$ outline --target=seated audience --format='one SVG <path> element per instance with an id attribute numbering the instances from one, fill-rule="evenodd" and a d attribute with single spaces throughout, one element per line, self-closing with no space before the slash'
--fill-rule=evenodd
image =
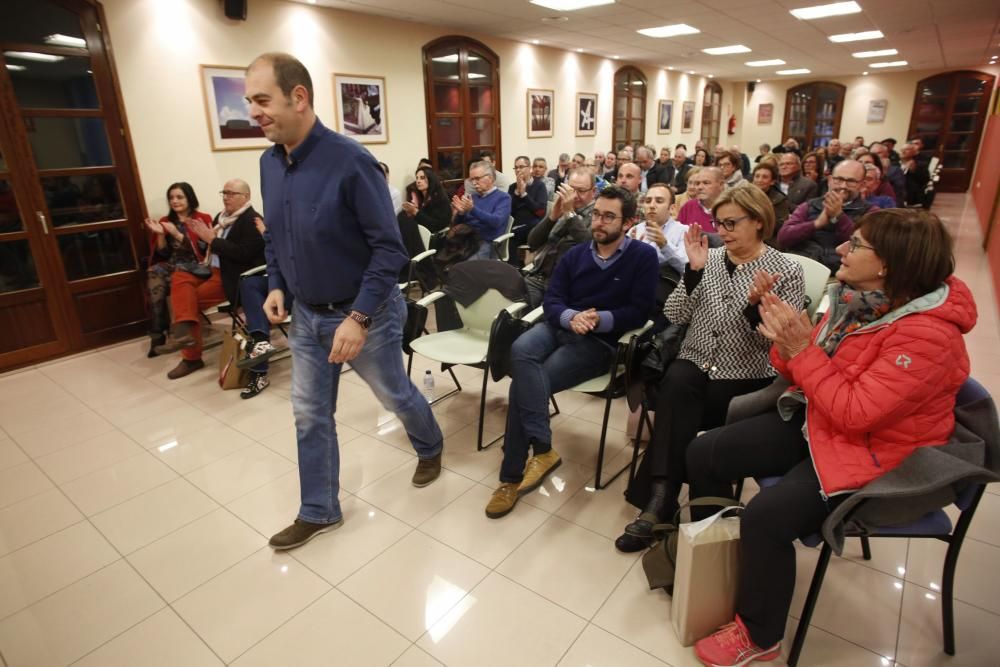
<path id="1" fill-rule="evenodd" d="M 618 169 L 620 169 L 622 165 L 633 162 L 632 156 L 632 152 L 623 148 L 618 152 L 617 157 L 617 161 Z"/>
<path id="2" fill-rule="evenodd" d="M 660 174 L 660 167 L 658 163 L 654 158 L 655 154 L 647 146 L 640 146 L 636 151 L 636 163 L 641 170 L 638 191 L 643 193 L 647 189 L 649 183 L 662 181 Z"/>
<path id="3" fill-rule="evenodd" d="M 926 188 L 930 180 L 930 176 L 927 165 L 919 161 L 917 145 L 908 142 L 902 148 L 900 168 L 904 175 L 905 206 L 921 206 L 925 208 L 929 208 Z"/>
<path id="4" fill-rule="evenodd" d="M 673 214 L 675 218 L 678 215 L 680 210 L 690 199 L 694 198 L 697 192 L 697 186 L 694 177 L 701 171 L 702 167 L 692 166 L 689 162 L 685 182 L 685 188 L 683 192 L 677 195 L 673 208 Z"/>
<path id="5" fill-rule="evenodd" d="M 905 177 L 900 167 L 891 163 L 889 155 L 889 149 L 882 143 L 877 142 L 869 145 L 869 152 L 879 158 L 884 180 L 890 184 L 895 194 L 895 198 L 897 202 L 904 202 L 906 194 L 905 189 Z"/>
<path id="6" fill-rule="evenodd" d="M 796 153 L 787 151 L 779 156 L 778 166 L 780 175 L 779 188 L 788 197 L 789 206 L 793 209 L 808 199 L 818 196 L 818 186 L 816 182 L 803 177 L 801 173 L 801 159 Z"/>
<path id="7" fill-rule="evenodd" d="M 242 399 L 248 399 L 260 394 L 268 385 L 268 359 L 278 351 L 270 342 L 270 325 L 263 306 L 268 294 L 268 279 L 265 274 L 241 277 L 242 273 L 266 264 L 264 252 L 264 223 L 251 205 L 249 186 L 244 180 L 234 179 L 226 183 L 222 191 L 223 209 L 216 217 L 211 228 L 200 221 L 192 222 L 193 230 L 203 242 L 207 243 L 212 254 L 211 265 L 219 269 L 224 296 L 234 308 L 238 306 L 242 308 L 247 331 L 250 335 L 248 358 L 239 365 L 250 368 L 247 385 L 240 394 Z"/>
<path id="8" fill-rule="evenodd" d="M 567 175 L 570 169 L 570 157 L 568 153 L 562 153 L 559 155 L 557 167 L 548 173 L 549 178 L 553 178 L 554 188 L 557 189 L 561 186 Z"/>
<path id="9" fill-rule="evenodd" d="M 660 172 L 661 182 L 668 184 L 675 193 L 685 192 L 687 185 L 687 179 L 691 166 L 687 160 L 686 150 L 681 147 L 677 147 L 674 152 L 674 156 L 672 160 L 662 167 Z"/>
<path id="10" fill-rule="evenodd" d="M 511 386 L 499 486 L 484 510 L 492 520 L 507 515 L 522 496 L 538 488 L 562 460 L 553 448 L 548 409 L 550 396 L 608 371 L 620 335 L 645 323 L 653 305 L 658 272 L 656 254 L 651 247 L 626 236 L 638 211 L 634 195 L 611 185 L 599 194 L 592 212 L 592 242 L 575 246 L 559 260 L 544 297 L 544 319 L 515 340 L 511 352 Z"/>
<path id="11" fill-rule="evenodd" d="M 624 189 L 633 194 L 639 194 L 641 187 L 641 183 L 642 171 L 639 165 L 633 162 L 629 162 L 619 166 L 618 173 L 618 179 L 616 183 L 617 186 Z"/>
<path id="12" fill-rule="evenodd" d="M 532 177 L 530 159 L 526 156 L 518 156 L 514 161 L 515 181 L 509 188 L 508 192 L 510 199 L 510 214 L 514 218 L 512 230 L 515 236 L 508 241 L 508 262 L 519 267 L 523 264 L 518 248 L 524 244 L 530 231 L 546 213 L 548 194 L 543 182 Z"/>
<path id="13" fill-rule="evenodd" d="M 572 247 L 590 238 L 590 215 L 594 205 L 596 190 L 594 173 L 582 168 L 571 171 L 566 182 L 558 189 L 550 211 L 529 233 L 527 240 L 530 250 L 533 254 L 532 267 L 525 279 L 529 305 L 533 308 L 541 305 L 544 293 L 558 260 Z"/>
<path id="14" fill-rule="evenodd" d="M 798 142 L 795 138 L 789 137 L 784 143 L 783 145 L 786 153 L 795 153 L 800 159 L 802 156 L 802 152 L 800 146 Z"/>
<path id="15" fill-rule="evenodd" d="M 510 184 L 510 180 L 507 176 L 497 169 L 495 152 L 491 150 L 482 150 L 480 153 L 480 160 L 488 163 L 494 169 L 494 181 L 496 185 L 502 192 L 506 192 Z"/>
<path id="16" fill-rule="evenodd" d="M 403 197 L 399 189 L 390 183 L 390 174 L 388 165 L 383 162 L 378 162 L 384 174 L 395 214 L 399 214 L 402 209 Z"/>
<path id="17" fill-rule="evenodd" d="M 682 224 L 695 226 L 707 233 L 716 234 L 715 221 L 713 211 L 714 205 L 725 188 L 725 183 L 722 172 L 718 167 L 704 167 L 697 174 L 689 177 L 689 184 L 694 179 L 695 191 L 694 200 L 687 201 L 679 211 L 677 218 Z"/>
<path id="18" fill-rule="evenodd" d="M 472 196 L 467 192 L 461 197 L 456 196 L 452 198 L 452 208 L 455 212 L 454 225 L 465 224 L 477 231 L 480 238 L 480 246 L 475 258 L 482 259 L 494 258 L 493 241 L 507 231 L 511 207 L 511 197 L 496 187 L 493 166 L 487 161 L 478 161 L 470 165 L 470 181 L 474 189 Z"/>
<path id="19" fill-rule="evenodd" d="M 199 203 L 192 187 L 186 181 L 170 184 L 167 193 L 167 201 L 170 212 L 158 221 L 146 218 L 145 225 L 153 233 L 150 241 L 151 251 L 147 276 L 147 285 L 150 301 L 150 348 L 147 356 L 151 358 L 158 355 L 157 347 L 166 344 L 170 321 L 169 299 L 171 279 L 178 262 L 183 263 L 199 262 L 203 257 L 204 250 L 197 237 L 186 223 L 193 219 L 199 219 L 211 225 L 211 216 L 197 210 Z"/>
<path id="20" fill-rule="evenodd" d="M 813 151 L 806 154 L 802 160 L 802 176 L 820 185 L 825 178 L 824 163 L 823 159 L 819 151 Z"/>
<path id="21" fill-rule="evenodd" d="M 827 152 L 824 164 L 826 175 L 828 175 L 836 165 L 836 164 L 845 159 L 842 153 L 843 147 L 839 139 L 833 138 L 835 139 L 831 139 L 827 147 Z"/>
<path id="22" fill-rule="evenodd" d="M 545 186 L 547 194 L 547 199 L 549 199 L 554 195 L 555 189 L 555 181 L 546 175 L 547 169 L 547 161 L 541 157 L 536 157 L 532 163 L 532 168 L 531 172 L 534 179 L 542 181 Z"/>
<path id="23" fill-rule="evenodd" d="M 436 173 L 429 167 L 421 167 L 415 173 L 414 187 L 407 201 L 403 202 L 401 211 L 397 216 L 402 238 L 410 258 L 426 250 L 417 226 L 423 226 L 433 234 L 444 231 L 451 224 L 451 207 L 446 193 Z M 408 273 L 408 267 L 404 267 L 403 271 Z"/>
<path id="24" fill-rule="evenodd" d="M 770 245 L 777 245 L 777 235 L 790 214 L 790 209 L 787 197 L 777 186 L 779 175 L 777 167 L 769 162 L 762 162 L 755 167 L 753 174 L 753 184 L 766 194 L 771 202 L 775 213 L 775 225 L 774 232 L 770 237 L 763 239 Z"/>
<path id="25" fill-rule="evenodd" d="M 613 151 L 608 151 L 605 156 L 603 163 L 599 169 L 599 175 L 605 180 L 614 183 L 617 179 L 617 157 Z"/>
<path id="26" fill-rule="evenodd" d="M 863 164 L 853 160 L 845 160 L 838 164 L 829 178 L 829 190 L 826 195 L 812 199 L 794 209 L 778 236 L 779 246 L 795 254 L 804 255 L 822 263 L 835 272 L 840 265 L 839 256 L 836 249 L 850 237 L 856 223 L 865 213 L 879 208 L 865 200 L 861 193 L 865 174 Z"/>
<path id="27" fill-rule="evenodd" d="M 739 185 L 745 181 L 741 169 L 740 152 L 725 150 L 716 158 L 716 166 L 721 170 L 726 188 L 731 188 Z"/>
<path id="28" fill-rule="evenodd" d="M 749 157 L 741 151 L 738 145 L 732 145 L 729 150 L 739 156 L 740 164 L 738 165 L 744 178 L 749 178 L 751 175 L 751 165 Z"/>
<path id="29" fill-rule="evenodd" d="M 587 161 L 586 156 L 581 153 L 575 153 L 571 159 L 570 164 L 571 169 L 579 168 L 585 166 Z"/>
<path id="30" fill-rule="evenodd" d="M 633 226 L 629 231 L 629 236 L 652 246 L 657 252 L 660 266 L 668 266 L 679 274 L 683 273 L 687 261 L 684 237 L 687 228 L 672 217 L 671 212 L 674 196 L 669 186 L 663 183 L 653 183 L 644 195 L 642 211 L 644 218 Z"/>
<path id="31" fill-rule="evenodd" d="M 861 190 L 861 193 L 865 200 L 875 205 L 880 208 L 896 208 L 896 203 L 893 190 L 890 185 L 882 180 L 882 174 L 880 166 L 875 164 L 864 164 L 865 172 L 864 183 Z"/>
<path id="32" fill-rule="evenodd" d="M 771 147 L 768 143 L 764 143 L 759 146 L 759 155 L 755 159 L 755 163 L 759 163 L 764 156 L 768 155 L 771 151 Z"/>
<path id="33" fill-rule="evenodd" d="M 776 374 L 768 360 L 769 340 L 758 331 L 760 298 L 773 291 L 800 309 L 804 301 L 804 283 L 802 266 L 762 241 L 773 234 L 774 214 L 769 199 L 758 189 L 748 184 L 723 192 L 712 208 L 724 247 L 709 249 L 707 237 L 696 224 L 689 227 L 684 239 L 688 261 L 682 280 L 667 300 L 664 312 L 669 322 L 689 325 L 677 358 L 669 364 L 655 394 L 655 425 L 643 462 L 625 497 L 643 511 L 614 543 L 620 551 L 631 552 L 642 550 L 651 544 L 653 525 L 672 520 L 678 508 L 678 496 L 687 477 L 685 470 L 686 449 L 699 430 L 723 425 L 730 398 L 767 386 Z"/>
<path id="34" fill-rule="evenodd" d="M 821 323 L 813 328 L 796 303 L 788 304 L 771 294 L 762 300 L 762 334 L 772 341 L 771 363 L 792 385 L 770 411 L 708 432 L 691 443 L 687 457 L 691 497 L 732 496 L 734 479 L 781 476 L 779 483 L 762 490 L 749 501 L 741 519 L 741 563 L 734 621 L 696 644 L 695 653 L 706 665 L 733 666 L 778 658 L 796 581 L 796 538 L 819 532 L 827 516 L 852 493 L 898 467 L 916 448 L 946 444 L 955 426 L 954 411 L 957 392 L 969 374 L 970 364 L 963 337 L 977 323 L 976 307 L 968 287 L 954 275 L 953 241 L 937 217 L 922 211 L 892 209 L 867 214 L 838 250 L 842 259 L 836 275 L 840 284 L 831 291 L 832 308 Z"/>
<path id="35" fill-rule="evenodd" d="M 885 138 L 881 143 L 887 148 L 890 164 L 896 165 L 900 165 L 900 155 L 895 151 L 896 141 L 894 138 Z"/>
<path id="36" fill-rule="evenodd" d="M 704 148 L 697 148 L 693 157 L 693 165 L 701 167 L 712 165 L 712 158 Z"/>

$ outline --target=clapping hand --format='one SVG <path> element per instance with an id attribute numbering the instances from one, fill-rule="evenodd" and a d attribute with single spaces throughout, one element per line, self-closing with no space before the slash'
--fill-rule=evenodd
<path id="1" fill-rule="evenodd" d="M 750 305 L 757 305 L 763 296 L 771 291 L 781 277 L 780 273 L 771 274 L 763 270 L 757 270 L 754 275 L 752 285 L 749 293 L 748 300 Z"/>
<path id="2" fill-rule="evenodd" d="M 159 223 L 161 226 L 165 234 L 169 235 L 176 239 L 178 237 L 182 237 L 182 236 L 175 224 L 167 220 L 164 220 Z"/>
<path id="3" fill-rule="evenodd" d="M 761 296 L 759 310 L 762 321 L 758 326 L 758 331 L 772 342 L 778 349 L 780 355 L 784 360 L 789 360 L 807 348 L 810 342 L 812 326 L 806 311 L 797 311 L 772 293 L 768 293 Z"/>
<path id="4" fill-rule="evenodd" d="M 696 224 L 691 224 L 685 234 L 684 240 L 688 262 L 692 270 L 697 271 L 703 269 L 707 261 L 708 253 L 708 236 L 703 234 L 701 228 Z"/>
<path id="5" fill-rule="evenodd" d="M 144 222 L 147 228 L 154 233 L 162 236 L 165 232 L 163 225 L 158 221 L 151 218 L 146 218 Z"/>
<path id="6" fill-rule="evenodd" d="M 203 221 L 196 219 L 190 219 L 188 224 L 190 229 L 203 241 L 209 243 L 216 238 L 214 230 L 207 225 Z"/>
<path id="7" fill-rule="evenodd" d="M 834 221 L 839 217 L 843 209 L 843 201 L 840 195 L 831 189 L 824 197 L 823 206 L 827 216 L 827 223 Z"/>
<path id="8" fill-rule="evenodd" d="M 262 236 L 266 232 L 266 228 L 265 224 L 263 220 L 259 215 L 254 218 L 254 223 L 257 230 Z"/>

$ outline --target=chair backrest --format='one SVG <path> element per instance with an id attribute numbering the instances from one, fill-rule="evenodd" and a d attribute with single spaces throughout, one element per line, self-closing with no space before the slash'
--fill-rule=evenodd
<path id="1" fill-rule="evenodd" d="M 830 277 L 830 269 L 821 263 L 807 257 L 799 255 L 784 253 L 785 257 L 799 263 L 803 267 L 806 295 L 809 299 L 807 310 L 809 317 L 813 316 L 826 290 Z"/>
<path id="2" fill-rule="evenodd" d="M 456 301 L 455 304 L 464 328 L 484 334 L 488 337 L 494 320 L 500 311 L 508 307 L 514 302 L 508 299 L 495 289 L 490 288 L 478 299 L 467 306 L 463 306 Z"/>
<path id="3" fill-rule="evenodd" d="M 429 229 L 421 225 L 417 225 L 419 235 L 421 240 L 423 244 L 424 250 L 430 249 L 430 243 L 432 235 Z"/>
<path id="4" fill-rule="evenodd" d="M 510 239 L 508 238 L 501 242 L 496 251 L 497 258 L 502 261 L 507 261 L 509 256 Z M 510 233 L 513 226 L 514 220 L 513 216 L 509 216 L 507 225 L 504 234 Z"/>

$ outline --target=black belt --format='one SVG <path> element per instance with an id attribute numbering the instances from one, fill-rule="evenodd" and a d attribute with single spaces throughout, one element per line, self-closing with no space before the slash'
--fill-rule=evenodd
<path id="1" fill-rule="evenodd" d="M 316 304 L 305 303 L 304 305 L 315 312 L 321 313 L 325 313 L 339 310 L 343 310 L 352 305 L 355 299 L 353 297 L 339 302 Z"/>

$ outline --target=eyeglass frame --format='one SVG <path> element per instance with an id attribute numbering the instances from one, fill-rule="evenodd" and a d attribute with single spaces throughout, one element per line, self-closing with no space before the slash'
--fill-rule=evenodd
<path id="1" fill-rule="evenodd" d="M 717 228 L 721 226 L 723 228 L 727 231 L 730 232 L 734 231 L 736 225 L 745 220 L 750 219 L 750 215 L 745 215 L 737 218 L 720 220 L 713 218 L 713 221 Z"/>
<path id="2" fill-rule="evenodd" d="M 841 176 L 837 176 L 831 175 L 830 179 L 832 183 L 838 183 L 855 186 L 859 186 L 863 184 L 865 180 L 861 180 L 849 178 L 845 178 Z"/>
<path id="3" fill-rule="evenodd" d="M 603 224 L 611 224 L 620 219 L 624 221 L 625 217 L 621 215 L 613 213 L 609 211 L 602 212 L 595 209 L 590 212 L 589 216 L 591 220 L 600 219 Z M 609 218 L 608 216 L 613 216 Z"/>
<path id="4" fill-rule="evenodd" d="M 242 196 L 249 196 L 249 193 L 238 192 L 238 191 L 221 190 L 219 193 L 222 197 L 241 195 Z"/>
<path id="5" fill-rule="evenodd" d="M 868 249 L 872 251 L 877 253 L 877 250 L 873 246 L 867 245 L 863 243 L 855 237 L 851 236 L 846 242 L 848 245 L 848 254 L 853 254 L 857 249 L 861 248 Z"/>

